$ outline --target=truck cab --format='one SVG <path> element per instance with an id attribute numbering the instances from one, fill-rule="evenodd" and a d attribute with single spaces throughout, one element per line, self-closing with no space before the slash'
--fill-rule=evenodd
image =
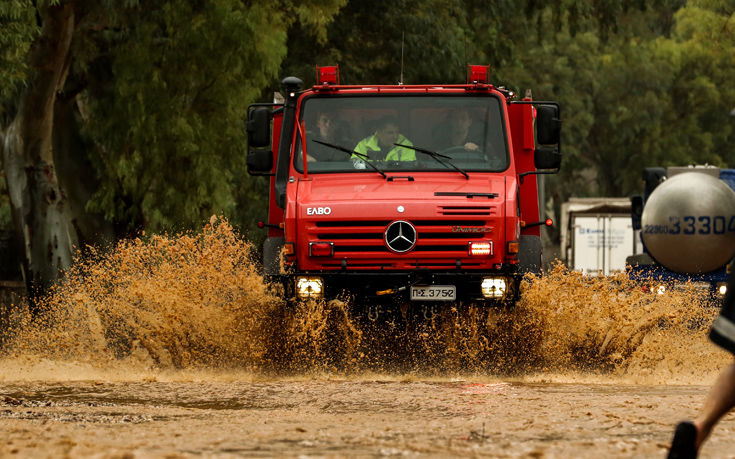
<path id="1" fill-rule="evenodd" d="M 557 173 L 561 162 L 559 105 L 554 102 L 535 102 L 528 98 L 518 101 L 512 92 L 489 84 L 487 66 L 469 66 L 467 84 L 387 85 L 340 85 L 338 67 L 317 67 L 317 85 L 303 91 L 300 80 L 291 76 L 283 81 L 285 96 L 283 103 L 251 105 L 248 111 L 249 173 L 270 177 L 268 234 L 263 250 L 265 275 L 283 284 L 287 300 L 350 296 L 356 304 L 408 303 L 442 305 L 460 301 L 492 304 L 511 303 L 518 298 L 520 280 L 525 273 L 541 271 L 540 227 L 548 223 L 539 219 L 537 174 Z"/>

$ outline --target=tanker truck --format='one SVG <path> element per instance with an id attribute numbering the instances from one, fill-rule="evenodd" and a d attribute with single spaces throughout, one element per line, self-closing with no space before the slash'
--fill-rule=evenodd
<path id="1" fill-rule="evenodd" d="M 735 170 L 706 166 L 688 166 L 690 167 L 646 168 L 644 174 L 645 194 L 631 197 L 633 228 L 639 231 L 644 250 L 641 254 L 628 257 L 629 273 L 634 280 L 640 281 L 644 288 L 660 294 L 665 293 L 668 289 L 686 284 L 700 290 L 711 300 L 725 295 L 729 268 L 735 252 Z"/>

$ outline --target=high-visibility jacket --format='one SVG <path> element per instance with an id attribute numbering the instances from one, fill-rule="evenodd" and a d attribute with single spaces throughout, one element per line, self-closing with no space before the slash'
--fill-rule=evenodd
<path id="1" fill-rule="evenodd" d="M 356 152 L 368 155 L 370 159 L 382 159 L 386 161 L 416 161 L 416 155 L 414 150 L 402 147 L 395 146 L 386 153 L 383 159 L 383 153 L 379 147 L 377 135 L 373 134 L 359 142 L 354 149 Z M 395 143 L 413 146 L 412 142 L 402 135 L 400 133 L 398 139 Z M 358 158 L 355 154 L 352 158 Z M 376 154 L 375 152 L 381 152 Z"/>

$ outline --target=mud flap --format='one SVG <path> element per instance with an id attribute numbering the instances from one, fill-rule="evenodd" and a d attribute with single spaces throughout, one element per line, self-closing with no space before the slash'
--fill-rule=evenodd
<path id="1" fill-rule="evenodd" d="M 265 275 L 276 275 L 280 273 L 280 255 L 284 242 L 284 237 L 269 237 L 264 241 L 263 248 L 263 266 Z"/>
<path id="2" fill-rule="evenodd" d="M 541 239 L 539 236 L 531 235 L 521 235 L 519 243 L 519 264 L 521 273 L 528 273 L 541 274 L 541 258 L 542 248 Z"/>

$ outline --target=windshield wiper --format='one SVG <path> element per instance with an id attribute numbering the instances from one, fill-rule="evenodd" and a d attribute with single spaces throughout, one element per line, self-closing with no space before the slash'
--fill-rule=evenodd
<path id="1" fill-rule="evenodd" d="M 409 145 L 394 143 L 394 145 L 402 147 L 411 149 L 417 152 L 425 154 L 433 158 L 442 165 L 450 167 L 464 175 L 468 180 L 470 177 L 465 171 L 451 163 L 451 157 L 429 150 Z M 439 158 L 445 159 L 445 161 Z"/>
<path id="2" fill-rule="evenodd" d="M 354 155 L 362 159 L 364 164 L 366 164 L 387 179 L 387 175 L 379 168 L 368 161 L 369 157 L 365 154 L 354 151 L 338 145 L 329 143 L 314 139 L 309 139 L 312 141 L 343 152 L 351 156 Z"/>

